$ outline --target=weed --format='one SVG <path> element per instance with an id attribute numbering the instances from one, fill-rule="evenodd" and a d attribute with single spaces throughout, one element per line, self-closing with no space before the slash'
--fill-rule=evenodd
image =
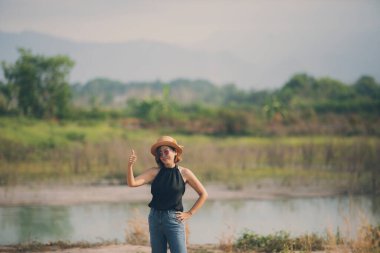
<path id="1" fill-rule="evenodd" d="M 233 252 L 234 247 L 234 243 L 235 239 L 234 233 L 230 226 L 229 225 L 227 232 L 223 233 L 219 239 L 219 249 L 223 251 L 224 252 Z"/>
<path id="2" fill-rule="evenodd" d="M 376 155 L 380 149 L 380 139 L 375 137 L 278 137 L 274 138 L 242 137 L 216 137 L 197 135 L 175 135 L 176 139 L 185 146 L 185 151 L 183 165 L 190 168 L 204 182 L 224 182 L 229 189 L 240 190 L 253 181 L 270 179 L 288 186 L 313 183 L 342 190 L 351 193 L 380 193 L 379 172 L 380 156 Z M 148 149 L 160 133 L 151 131 L 126 129 L 117 123 L 98 122 L 91 124 L 80 124 L 80 122 L 67 122 L 63 124 L 25 119 L 21 120 L 0 118 L 1 129 L 0 134 L 0 184 L 4 185 L 56 181 L 73 182 L 78 181 L 87 183 L 102 182 L 113 184 L 123 183 L 126 165 L 131 148 L 135 149 L 138 156 L 136 167 L 136 175 L 155 163 Z"/>
<path id="3" fill-rule="evenodd" d="M 279 252 L 283 250 L 293 243 L 288 232 L 282 231 L 277 232 L 273 235 L 269 235 L 265 236 L 257 234 L 252 231 L 245 231 L 242 236 L 237 239 L 235 246 L 238 250 L 247 251 L 251 250 L 269 252 Z"/>
<path id="4" fill-rule="evenodd" d="M 148 224 L 146 220 L 139 212 L 135 210 L 133 215 L 131 219 L 129 219 L 127 223 L 126 236 L 126 242 L 133 245 L 149 245 L 149 241 Z"/>
<path id="5" fill-rule="evenodd" d="M 296 251 L 307 252 L 319 251 L 324 250 L 328 252 L 341 252 L 364 253 L 374 253 L 380 252 L 380 225 L 376 226 L 368 225 L 362 225 L 357 236 L 353 239 L 348 235 L 343 238 L 338 228 L 337 234 L 332 233 L 330 229 L 326 232 L 326 236 L 322 236 L 315 234 L 308 234 L 295 237 L 291 237 L 288 232 L 281 231 L 271 235 L 259 235 L 251 231 L 247 230 L 236 240 L 234 247 L 236 250 L 244 252 L 250 251 L 269 252 L 292 252 Z"/>
<path id="6" fill-rule="evenodd" d="M 109 245 L 114 245 L 119 243 L 116 241 L 104 241 L 96 243 L 90 243 L 85 241 L 77 242 L 73 243 L 68 241 L 59 241 L 44 243 L 34 241 L 13 245 L 9 245 L 0 248 L 0 252 L 35 252 L 54 251 L 75 248 L 90 248 Z"/>

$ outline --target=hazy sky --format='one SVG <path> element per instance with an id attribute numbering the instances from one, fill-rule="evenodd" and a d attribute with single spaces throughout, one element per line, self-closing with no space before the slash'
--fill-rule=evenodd
<path id="1" fill-rule="evenodd" d="M 319 37 L 323 35 L 333 35 L 337 33 L 349 34 L 354 32 L 371 30 L 379 32 L 380 24 L 380 1 L 356 0 L 291 0 L 273 1 L 269 0 L 253 1 L 194 0 L 156 1 L 137 0 L 133 1 L 122 0 L 0 0 L 0 29 L 4 31 L 18 31 L 31 30 L 55 35 L 80 41 L 103 42 L 123 42 L 136 39 L 146 39 L 177 43 L 186 45 L 201 43 L 219 37 L 231 38 L 227 41 L 233 44 L 233 40 L 252 39 L 263 36 L 269 37 L 278 34 L 294 34 L 300 32 L 304 34 L 311 31 Z"/>
<path id="2" fill-rule="evenodd" d="M 0 31 L 17 32 L 29 30 L 50 34 L 82 42 L 123 42 L 140 39 L 160 41 L 195 49 L 225 51 L 254 64 L 274 64 L 281 65 L 294 63 L 294 69 L 278 68 L 278 72 L 285 71 L 278 77 L 283 79 L 292 71 L 308 71 L 316 75 L 331 75 L 339 78 L 339 70 L 330 72 L 318 66 L 313 66 L 312 62 L 306 63 L 301 60 L 310 56 L 311 52 L 319 54 L 323 57 L 347 57 L 347 61 L 358 59 L 358 72 L 345 79 L 353 79 L 366 72 L 380 78 L 380 72 L 372 73 L 376 70 L 361 67 L 365 63 L 370 65 L 378 62 L 372 58 L 380 56 L 380 0 L 284 0 L 280 1 L 262 0 L 194 0 L 156 1 L 138 0 L 132 1 L 126 0 L 0 0 Z"/>

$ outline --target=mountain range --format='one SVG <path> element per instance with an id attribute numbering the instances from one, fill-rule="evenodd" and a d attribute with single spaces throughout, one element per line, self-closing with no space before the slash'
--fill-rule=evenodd
<path id="1" fill-rule="evenodd" d="M 158 42 L 146 41 L 132 41 L 124 43 L 80 43 L 39 33 L 31 32 L 14 33 L 0 32 L 0 61 L 13 62 L 18 58 L 17 48 L 21 47 L 31 49 L 33 53 L 48 55 L 65 54 L 75 61 L 75 66 L 71 73 L 71 80 L 75 82 L 85 82 L 92 79 L 100 77 L 104 77 L 126 82 L 133 81 L 169 80 L 181 77 L 188 77 L 196 79 L 207 79 L 217 83 L 225 84 L 226 83 L 235 82 L 237 76 L 244 76 L 244 73 L 251 71 L 252 65 L 227 53 L 204 52 L 199 50 L 192 50 L 173 45 Z"/>
<path id="2" fill-rule="evenodd" d="M 294 44 L 292 51 L 287 54 L 283 51 L 270 50 L 270 46 L 261 52 L 259 47 L 253 47 L 257 52 L 247 51 L 247 58 L 228 52 L 196 47 L 189 48 L 167 43 L 153 41 L 139 40 L 130 41 L 123 43 L 100 43 L 78 42 L 45 34 L 27 31 L 19 33 L 0 32 L 0 61 L 13 62 L 18 58 L 17 47 L 31 49 L 33 53 L 47 55 L 65 54 L 76 62 L 70 76 L 70 83 L 84 83 L 100 77 L 115 80 L 126 83 L 132 81 L 141 82 L 157 80 L 167 82 L 180 78 L 191 79 L 203 79 L 219 85 L 234 83 L 240 88 L 259 90 L 276 88 L 280 87 L 293 75 L 298 72 L 305 72 L 315 76 L 329 76 L 347 83 L 353 83 L 362 75 L 370 75 L 379 80 L 380 74 L 378 67 L 380 60 L 379 49 L 376 53 L 372 47 L 367 49 L 360 47 L 353 51 L 346 45 L 328 47 L 326 46 L 306 45 L 302 48 Z M 239 48 L 240 52 L 244 52 L 244 48 Z"/>

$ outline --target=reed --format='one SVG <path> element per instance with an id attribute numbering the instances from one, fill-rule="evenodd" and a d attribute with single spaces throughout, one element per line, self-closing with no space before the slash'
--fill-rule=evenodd
<path id="1" fill-rule="evenodd" d="M 205 182 L 219 182 L 226 183 L 230 189 L 238 190 L 251 183 L 270 178 L 283 185 L 327 185 L 338 188 L 343 191 L 355 193 L 380 193 L 379 177 L 380 151 L 380 139 L 376 137 L 319 137 L 313 136 L 305 137 L 217 137 L 198 135 L 174 135 L 185 147 L 183 161 L 181 165 L 192 169 L 198 177 Z M 66 183 L 79 182 L 95 184 L 125 184 L 125 170 L 131 148 L 135 149 L 138 156 L 136 167 L 136 175 L 156 164 L 149 151 L 150 146 L 158 136 L 167 133 L 128 129 L 115 122 L 91 123 L 46 123 L 39 121 L 16 122 L 0 118 L 0 185 L 9 185 L 30 183 L 59 182 Z"/>
<path id="2" fill-rule="evenodd" d="M 233 252 L 234 250 L 234 246 L 236 238 L 234 229 L 232 229 L 232 226 L 228 226 L 226 231 L 223 232 L 219 238 L 219 243 L 218 247 L 221 251 L 226 252 Z"/>
<path id="3" fill-rule="evenodd" d="M 288 232 L 281 231 L 268 235 L 260 235 L 248 230 L 244 231 L 243 233 L 235 242 L 231 251 L 228 247 L 228 250 L 224 252 L 250 252 L 254 251 L 263 252 L 314 252 L 316 251 L 340 253 L 348 252 L 352 253 L 374 253 L 380 251 L 380 226 L 362 225 L 358 233 L 355 237 L 349 236 L 342 236 L 339 231 L 335 234 L 328 230 L 325 235 L 309 234 L 293 237 Z"/>
<path id="4" fill-rule="evenodd" d="M 127 223 L 127 227 L 125 231 L 126 233 L 125 238 L 127 243 L 134 245 L 149 245 L 149 235 L 148 224 L 146 218 L 142 217 L 142 216 L 139 212 L 135 210 L 133 214 L 132 218 L 129 219 Z"/>

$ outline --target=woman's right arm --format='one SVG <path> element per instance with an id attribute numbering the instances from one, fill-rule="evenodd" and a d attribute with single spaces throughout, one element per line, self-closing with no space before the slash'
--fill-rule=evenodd
<path id="1" fill-rule="evenodd" d="M 140 175 L 134 178 L 133 167 L 137 159 L 137 157 L 134 150 L 132 150 L 132 154 L 131 154 L 128 162 L 127 175 L 127 183 L 129 187 L 137 187 L 146 184 L 150 182 L 154 179 L 158 172 L 158 168 L 151 168 L 144 172 Z"/>

